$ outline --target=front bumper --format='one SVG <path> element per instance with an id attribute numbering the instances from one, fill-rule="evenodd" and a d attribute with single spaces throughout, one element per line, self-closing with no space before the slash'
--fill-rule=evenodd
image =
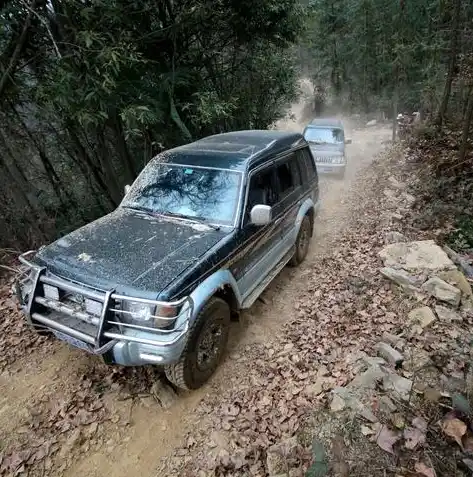
<path id="1" fill-rule="evenodd" d="M 346 163 L 339 164 L 327 163 L 316 163 L 317 172 L 320 174 L 335 175 L 343 175 L 345 171 L 346 167 Z"/>
<path id="2" fill-rule="evenodd" d="M 128 366 L 151 364 L 169 364 L 177 361 L 185 348 L 189 327 L 189 321 L 193 312 L 193 303 L 190 297 L 174 302 L 163 302 L 120 295 L 111 290 L 99 290 L 49 274 L 46 269 L 27 260 L 26 256 L 34 252 L 29 252 L 20 256 L 20 260 L 27 268 L 28 278 L 17 284 L 18 295 L 28 322 L 37 332 L 51 332 L 59 339 L 90 353 L 103 356 L 106 362 Z M 121 318 L 127 311 L 119 305 L 126 301 L 156 306 L 177 307 L 179 311 L 177 317 L 170 320 L 169 328 L 164 329 L 127 323 Z M 46 291 L 48 287 L 57 291 L 57 297 L 52 299 Z M 28 287 L 28 295 L 24 300 L 21 290 L 25 290 L 26 282 Z"/>

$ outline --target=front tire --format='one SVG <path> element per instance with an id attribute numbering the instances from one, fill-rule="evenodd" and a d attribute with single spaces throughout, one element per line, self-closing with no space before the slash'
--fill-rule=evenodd
<path id="1" fill-rule="evenodd" d="M 229 305 L 222 299 L 213 296 L 206 304 L 199 313 L 190 329 L 187 344 L 178 363 L 165 366 L 165 372 L 167 379 L 177 387 L 184 390 L 192 390 L 200 388 L 214 373 L 220 363 L 225 351 L 228 339 L 231 314 Z"/>
<path id="2" fill-rule="evenodd" d="M 307 256 L 310 244 L 311 236 L 311 232 L 312 223 L 310 218 L 307 214 L 303 219 L 300 227 L 295 247 L 296 247 L 295 252 L 290 262 L 289 262 L 291 266 L 295 267 L 301 264 Z"/>

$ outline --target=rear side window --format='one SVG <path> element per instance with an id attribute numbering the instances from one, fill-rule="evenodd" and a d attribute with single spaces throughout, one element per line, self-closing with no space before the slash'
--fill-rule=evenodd
<path id="1" fill-rule="evenodd" d="M 294 181 L 294 184 L 296 188 L 302 184 L 301 173 L 301 169 L 298 161 L 297 156 L 294 152 L 291 156 L 290 162 L 289 162 Z"/>
<path id="2" fill-rule="evenodd" d="M 287 157 L 276 164 L 276 175 L 279 185 L 279 200 L 282 200 L 301 185 L 301 171 L 299 167 L 296 153 L 292 153 Z"/>
<path id="3" fill-rule="evenodd" d="M 303 172 L 302 176 L 307 178 L 307 182 L 312 181 L 316 176 L 316 167 L 314 161 L 310 152 L 307 147 L 298 151 L 299 161 L 301 165 L 301 169 Z"/>

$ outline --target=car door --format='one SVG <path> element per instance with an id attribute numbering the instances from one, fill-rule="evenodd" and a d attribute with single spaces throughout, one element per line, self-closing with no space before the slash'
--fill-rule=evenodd
<path id="1" fill-rule="evenodd" d="M 275 217 L 281 236 L 282 243 L 281 245 L 285 252 L 289 251 L 295 242 L 295 224 L 298 211 L 302 201 L 302 188 L 301 173 L 298 162 L 296 152 L 292 152 L 284 156 L 276 161 L 275 168 L 278 191 L 278 203 L 273 207 Z"/>
<path id="2" fill-rule="evenodd" d="M 273 206 L 278 202 L 278 192 L 275 174 L 274 162 L 250 173 L 247 188 L 241 228 L 238 233 L 240 245 L 237 252 L 237 258 L 231 266 L 232 273 L 236 280 L 241 295 L 244 299 L 260 284 L 275 265 L 281 246 L 281 237 L 279 223 L 274 219 L 268 224 L 264 226 L 257 226 L 251 223 L 250 213 L 253 206 L 259 204 Z"/>

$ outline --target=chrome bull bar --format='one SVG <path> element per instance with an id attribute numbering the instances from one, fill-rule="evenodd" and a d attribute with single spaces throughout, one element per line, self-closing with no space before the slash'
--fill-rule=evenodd
<path id="1" fill-rule="evenodd" d="M 189 329 L 189 318 L 192 314 L 194 304 L 190 297 L 170 302 L 138 298 L 117 294 L 112 290 L 99 290 L 55 276 L 47 275 L 45 267 L 41 267 L 26 258 L 36 251 L 29 251 L 18 257 L 21 263 L 33 271 L 32 282 L 32 288 L 25 307 L 26 319 L 32 327 L 38 329 L 44 327 L 51 331 L 60 333 L 85 343 L 89 351 L 94 354 L 104 354 L 112 348 L 118 341 L 127 341 L 151 346 L 168 347 L 172 346 L 181 340 Z M 178 313 L 178 318 L 154 317 L 166 321 L 181 322 L 178 327 L 170 329 L 162 329 L 121 322 L 115 317 L 124 311 L 118 309 L 112 305 L 125 301 L 148 304 L 159 307 L 174 307 L 182 311 L 188 304 L 187 317 L 183 322 Z M 62 292 L 73 293 L 101 305 L 101 315 L 95 315 L 86 311 L 76 309 L 61 301 L 41 296 L 43 285 L 55 287 Z M 86 325 L 93 333 L 84 331 L 63 322 L 57 318 L 52 317 L 51 312 Z M 125 330 L 146 332 L 146 337 L 127 334 Z M 40 312 L 44 309 L 48 309 L 48 315 Z"/>

